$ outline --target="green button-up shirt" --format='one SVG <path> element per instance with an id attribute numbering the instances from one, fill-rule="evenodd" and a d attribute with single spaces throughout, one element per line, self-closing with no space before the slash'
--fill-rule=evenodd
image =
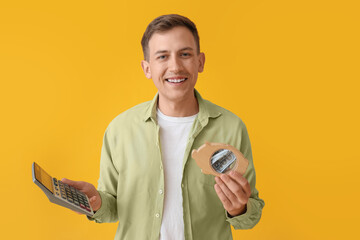
<path id="1" fill-rule="evenodd" d="M 236 229 L 245 229 L 252 228 L 260 219 L 264 201 L 258 197 L 258 192 L 255 186 L 255 172 L 253 163 L 251 147 L 247 130 L 241 119 L 229 111 L 201 98 L 200 94 L 195 89 L 195 93 L 199 106 L 199 112 L 193 124 L 188 140 L 183 160 L 182 178 L 183 214 L 185 239 L 194 239 L 219 240 L 232 239 L 230 224 Z M 152 101 L 142 103 L 124 112 L 115 118 L 109 125 L 104 136 L 100 166 L 100 177 L 98 183 L 98 190 L 102 200 L 101 207 L 90 220 L 98 222 L 119 222 L 115 239 L 141 240 L 146 239 L 159 239 L 163 212 L 164 196 L 164 177 L 159 130 L 156 114 L 158 93 Z M 191 151 L 200 147 L 205 141 L 230 144 L 240 150 L 249 161 L 249 165 L 245 175 L 250 184 L 252 193 L 247 205 L 247 212 L 237 217 L 229 218 L 214 189 L 214 176 L 203 174 L 193 158 L 191 158 Z"/>

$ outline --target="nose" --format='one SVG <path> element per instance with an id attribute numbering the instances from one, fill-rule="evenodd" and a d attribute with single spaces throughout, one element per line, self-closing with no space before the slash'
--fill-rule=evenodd
<path id="1" fill-rule="evenodd" d="M 176 56 L 173 56 L 169 59 L 168 64 L 168 70 L 172 72 L 177 73 L 181 71 L 182 69 L 182 63 L 180 59 Z"/>

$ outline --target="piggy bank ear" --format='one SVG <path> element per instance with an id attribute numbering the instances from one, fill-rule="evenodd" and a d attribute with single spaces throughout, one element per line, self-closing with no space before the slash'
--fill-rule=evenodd
<path id="1" fill-rule="evenodd" d="M 198 154 L 198 152 L 195 148 L 192 152 L 192 155 L 191 153 L 192 158 L 196 158 Z"/>

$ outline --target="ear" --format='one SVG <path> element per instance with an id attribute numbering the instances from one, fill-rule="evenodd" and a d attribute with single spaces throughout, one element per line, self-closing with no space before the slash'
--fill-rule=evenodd
<path id="1" fill-rule="evenodd" d="M 150 79 L 152 78 L 151 75 L 151 71 L 149 62 L 145 61 L 147 60 L 142 60 L 141 62 L 141 66 L 143 70 L 146 77 L 146 78 Z"/>
<path id="2" fill-rule="evenodd" d="M 204 68 L 205 60 L 205 55 L 203 52 L 199 54 L 199 66 L 198 71 L 199 73 L 203 72 Z"/>
<path id="3" fill-rule="evenodd" d="M 193 149 L 191 154 L 192 158 L 197 158 L 198 152 L 196 149 Z"/>

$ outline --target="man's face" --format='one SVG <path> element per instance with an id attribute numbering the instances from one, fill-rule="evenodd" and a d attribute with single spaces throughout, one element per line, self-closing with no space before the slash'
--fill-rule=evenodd
<path id="1" fill-rule="evenodd" d="M 156 33 L 153 34 L 149 41 L 149 59 L 146 61 L 142 61 L 142 67 L 147 78 L 152 79 L 157 89 L 158 89 L 161 100 L 177 102 L 185 100 L 194 96 L 194 87 L 197 81 L 198 73 L 203 71 L 205 59 L 204 53 L 197 54 L 197 48 L 195 40 L 191 32 L 186 27 L 176 27 L 168 31 Z"/>

